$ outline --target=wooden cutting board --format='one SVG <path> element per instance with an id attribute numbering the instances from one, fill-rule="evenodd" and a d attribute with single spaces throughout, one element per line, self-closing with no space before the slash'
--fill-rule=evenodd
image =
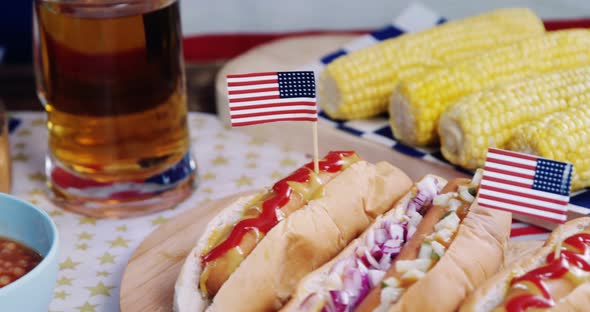
<path id="1" fill-rule="evenodd" d="M 172 311 L 172 307 L 175 282 L 184 260 L 204 230 L 209 220 L 224 207 L 241 196 L 235 195 L 210 202 L 183 213 L 162 225 L 146 238 L 136 250 L 129 261 L 122 279 L 120 295 L 120 307 L 122 312 L 151 311 L 159 312 Z M 526 255 L 541 245 L 541 241 L 522 241 L 510 243 L 505 263 L 509 263 Z"/>

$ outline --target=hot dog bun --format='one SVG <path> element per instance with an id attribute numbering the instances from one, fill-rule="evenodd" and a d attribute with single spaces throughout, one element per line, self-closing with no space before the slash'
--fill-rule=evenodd
<path id="1" fill-rule="evenodd" d="M 330 291 L 343 290 L 346 277 L 335 281 L 333 274 L 342 275 L 346 273 L 338 271 L 344 270 L 362 256 L 364 250 L 370 250 L 370 246 L 375 244 L 375 233 L 383 228 L 391 232 L 391 224 L 407 222 L 410 217 L 408 211 L 408 206 L 419 192 L 419 188 L 432 190 L 432 194 L 421 209 L 422 214 L 426 213 L 434 197 L 441 192 L 447 181 L 443 178 L 428 174 L 415 184 L 396 204 L 393 209 L 378 217 L 372 225 L 360 236 L 348 245 L 340 254 L 318 269 L 306 276 L 299 284 L 293 297 L 281 311 L 321 311 L 327 304 Z M 387 270 L 386 266 L 379 268 L 375 264 L 367 263 L 367 270 L 383 272 Z M 379 284 L 380 278 L 373 281 L 369 281 L 372 287 Z M 348 289 L 347 295 L 360 291 L 358 289 Z M 410 233 L 400 244 L 404 243 L 414 233 Z M 389 253 L 385 253 L 380 257 L 385 257 Z M 422 225 L 423 220 L 417 227 Z M 363 298 L 356 298 L 357 301 Z M 348 298 L 346 300 L 356 300 Z"/>
<path id="2" fill-rule="evenodd" d="M 436 224 L 446 213 L 449 208 L 445 205 L 433 205 L 428 211 L 416 230 L 416 235 L 412 236 L 404 246 L 400 253 L 395 259 L 391 266 L 388 270 L 385 277 L 393 277 L 400 279 L 404 274 L 395 270 L 395 265 L 400 261 L 413 260 L 418 258 L 420 249 L 425 236 L 433 232 Z M 371 311 L 380 305 L 380 288 L 373 288 L 366 298 L 362 301 L 360 306 L 355 310 L 360 311 Z M 460 178 L 449 181 L 442 190 L 440 194 L 448 194 L 457 191 L 459 185 L 462 184 L 469 183 L 469 180 Z"/>
<path id="3" fill-rule="evenodd" d="M 519 277 L 545 264 L 547 256 L 555 251 L 559 242 L 571 236 L 582 232 L 586 232 L 590 231 L 590 217 L 585 217 L 573 220 L 561 225 L 554 230 L 544 245 L 531 256 L 516 261 L 484 283 L 474 292 L 469 297 L 462 306 L 460 311 L 464 312 L 473 311 L 481 312 L 486 311 L 491 311 L 504 303 L 505 297 L 510 288 L 510 284 L 513 278 Z M 573 290 L 555 302 L 556 304 L 546 311 L 587 311 L 590 304 L 590 279 L 579 285 Z"/>
<path id="4" fill-rule="evenodd" d="M 447 252 L 433 268 L 421 279 L 411 286 L 395 305 L 387 311 L 455 311 L 468 294 L 472 291 L 481 283 L 492 276 L 500 268 L 510 231 L 511 214 L 484 208 L 474 204 L 463 221 L 456 236 Z M 424 294 L 438 294 L 435 300 L 424 300 Z"/>
<path id="5" fill-rule="evenodd" d="M 206 231 L 186 260 L 176 284 L 174 307 L 177 312 L 190 311 L 266 311 L 280 308 L 291 294 L 300 278 L 329 260 L 365 229 L 377 216 L 390 209 L 393 205 L 411 186 L 411 180 L 399 169 L 385 162 L 374 165 L 361 160 L 353 164 L 326 184 L 318 198 L 311 201 L 303 208 L 293 212 L 270 230 L 221 287 L 213 299 L 209 300 L 201 293 L 198 282 L 201 272 L 201 250 L 207 243 L 212 232 L 227 220 L 232 220 L 233 213 L 224 211 L 210 223 Z M 231 210 L 233 206 L 226 209 Z"/>
<path id="6" fill-rule="evenodd" d="M 422 227 L 427 232 L 420 232 L 413 239 L 423 238 L 419 253 L 413 250 L 405 255 L 410 258 L 397 261 L 388 271 L 381 288 L 371 291 L 379 293 L 378 300 L 372 293 L 360 304 L 358 311 L 455 311 L 466 297 L 476 286 L 496 273 L 502 262 L 510 230 L 511 213 L 482 208 L 477 205 L 472 194 L 467 194 L 467 189 L 475 191 L 479 186 L 480 171 L 468 185 L 461 184 L 456 193 L 448 193 L 435 198 L 434 204 L 448 205 L 447 213 L 443 215 L 434 227 Z M 436 294 L 436 300 L 426 300 L 424 296 L 432 296 Z M 415 248 L 410 243 L 403 248 Z M 454 196 L 450 200 L 448 196 Z"/>

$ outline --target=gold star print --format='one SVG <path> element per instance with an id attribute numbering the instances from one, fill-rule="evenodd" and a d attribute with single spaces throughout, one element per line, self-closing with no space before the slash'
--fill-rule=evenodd
<path id="1" fill-rule="evenodd" d="M 205 198 L 199 202 L 197 206 L 199 206 L 207 203 L 211 201 L 211 198 Z"/>
<path id="2" fill-rule="evenodd" d="M 78 235 L 78 240 L 91 240 L 93 237 L 93 235 L 87 232 L 83 232 Z"/>
<path id="3" fill-rule="evenodd" d="M 158 216 L 157 218 L 151 221 L 151 222 L 153 226 L 160 225 L 168 221 L 168 219 L 162 216 Z"/>
<path id="4" fill-rule="evenodd" d="M 42 118 L 38 118 L 31 121 L 33 122 L 31 124 L 34 126 L 45 126 L 46 122 L 46 120 Z"/>
<path id="5" fill-rule="evenodd" d="M 202 177 L 202 180 L 205 181 L 209 180 L 213 180 L 217 177 L 216 176 L 215 174 L 211 172 L 209 172 L 205 173 Z"/>
<path id="6" fill-rule="evenodd" d="M 123 239 L 121 236 L 118 236 L 115 240 L 107 241 L 110 243 L 110 247 L 112 248 L 121 247 L 127 248 L 129 247 L 128 245 L 130 241 L 128 240 Z"/>
<path id="7" fill-rule="evenodd" d="M 213 147 L 217 150 L 223 150 L 225 148 L 223 144 L 217 144 Z"/>
<path id="8" fill-rule="evenodd" d="M 62 291 L 55 292 L 54 294 L 54 298 L 56 299 L 60 299 L 65 300 L 67 296 L 71 295 L 65 291 L 62 290 Z"/>
<path id="9" fill-rule="evenodd" d="M 19 149 L 23 149 L 27 146 L 26 143 L 20 142 L 15 144 L 15 148 Z"/>
<path id="10" fill-rule="evenodd" d="M 85 243 L 83 243 L 81 244 L 76 245 L 76 249 L 85 251 L 86 250 L 90 247 Z"/>
<path id="11" fill-rule="evenodd" d="M 117 287 L 111 286 L 106 286 L 102 283 L 104 282 L 99 282 L 96 286 L 92 287 L 84 287 L 89 290 L 90 290 L 90 298 L 94 296 L 103 295 L 109 297 L 111 296 L 109 292 L 112 289 Z"/>
<path id="12" fill-rule="evenodd" d="M 266 141 L 258 138 L 252 138 L 249 142 L 248 144 L 250 145 L 259 146 L 263 145 L 265 142 Z"/>
<path id="13" fill-rule="evenodd" d="M 280 163 L 281 167 L 291 167 L 296 165 L 297 164 L 296 161 L 290 158 L 283 158 Z"/>
<path id="14" fill-rule="evenodd" d="M 72 284 L 73 279 L 62 276 L 61 278 L 56 281 L 56 286 L 71 286 Z"/>
<path id="15" fill-rule="evenodd" d="M 53 210 L 49 212 L 49 215 L 53 217 L 62 216 L 63 214 L 64 213 L 58 210 Z"/>
<path id="16" fill-rule="evenodd" d="M 220 132 L 216 134 L 216 138 L 221 139 L 225 139 L 227 137 L 225 133 L 221 132 Z"/>
<path id="17" fill-rule="evenodd" d="M 126 232 L 128 229 L 126 225 L 120 225 L 122 226 L 118 226 L 116 229 L 117 231 L 122 232 Z"/>
<path id="18" fill-rule="evenodd" d="M 95 309 L 97 305 L 92 305 L 87 301 L 81 306 L 75 307 L 81 312 L 93 312 L 97 311 Z"/>
<path id="19" fill-rule="evenodd" d="M 292 147 L 288 146 L 283 146 L 282 151 L 282 152 L 287 153 L 291 152 L 293 150 Z"/>
<path id="20" fill-rule="evenodd" d="M 221 156 L 219 156 L 212 160 L 213 165 L 217 166 L 221 165 L 225 165 L 229 162 L 228 161 L 225 157 Z"/>
<path id="21" fill-rule="evenodd" d="M 249 159 L 254 159 L 259 157 L 259 154 L 255 152 L 249 152 L 246 154 L 246 158 Z"/>
<path id="22" fill-rule="evenodd" d="M 91 217 L 81 217 L 79 221 L 79 225 L 87 224 L 96 225 L 96 219 Z"/>
<path id="23" fill-rule="evenodd" d="M 209 187 L 205 187 L 207 188 L 203 188 L 202 191 L 205 193 L 209 193 L 209 194 L 213 192 L 213 189 Z"/>
<path id="24" fill-rule="evenodd" d="M 255 162 L 250 162 L 252 163 L 248 163 L 246 166 L 249 168 L 252 168 L 253 169 L 257 168 L 257 163 Z"/>
<path id="25" fill-rule="evenodd" d="M 202 119 L 198 118 L 200 119 L 195 119 L 193 122 L 193 123 L 197 128 L 201 128 L 205 125 L 206 121 L 206 119 Z"/>
<path id="26" fill-rule="evenodd" d="M 12 157 L 12 160 L 16 162 L 25 162 L 29 160 L 29 158 L 26 154 L 22 153 L 18 152 L 20 153 L 18 153 Z"/>
<path id="27" fill-rule="evenodd" d="M 33 188 L 32 190 L 27 193 L 31 196 L 39 195 L 43 195 L 44 193 L 45 192 L 41 189 L 37 188 Z"/>
<path id="28" fill-rule="evenodd" d="M 60 270 L 65 270 L 70 269 L 74 270 L 80 263 L 80 262 L 73 262 L 69 256 L 67 259 L 59 264 Z"/>
<path id="29" fill-rule="evenodd" d="M 101 265 L 109 263 L 114 264 L 115 262 L 115 256 L 114 256 L 108 252 L 105 252 L 102 257 L 97 257 L 97 258 L 100 262 Z"/>
<path id="30" fill-rule="evenodd" d="M 248 177 L 243 175 L 238 179 L 233 182 L 235 182 L 237 186 L 249 186 L 253 184 L 252 180 Z"/>
<path id="31" fill-rule="evenodd" d="M 110 273 L 106 271 L 100 271 L 96 273 L 97 278 L 98 277 L 102 276 L 105 277 L 109 277 L 110 275 Z"/>
<path id="32" fill-rule="evenodd" d="M 30 136 L 32 132 L 30 131 L 32 130 L 27 129 L 23 129 L 21 130 L 16 134 L 20 137 L 25 137 Z"/>
<path id="33" fill-rule="evenodd" d="M 274 171 L 271 176 L 271 179 L 274 180 L 278 180 L 282 178 L 283 176 L 283 174 L 277 171 Z"/>
<path id="34" fill-rule="evenodd" d="M 44 173 L 40 172 L 36 172 L 28 175 L 28 179 L 31 181 L 45 182 L 46 181 L 46 177 Z"/>
<path id="35" fill-rule="evenodd" d="M 27 202 L 28 200 L 31 204 L 35 205 L 38 205 L 39 203 L 39 201 L 35 199 L 31 198 L 27 199 Z"/>

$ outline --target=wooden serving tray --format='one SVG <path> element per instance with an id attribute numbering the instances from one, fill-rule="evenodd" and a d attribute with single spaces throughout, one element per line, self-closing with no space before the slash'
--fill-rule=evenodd
<path id="1" fill-rule="evenodd" d="M 172 307 L 175 282 L 185 258 L 192 249 L 195 243 L 202 233 L 210 219 L 225 207 L 240 196 L 248 195 L 243 193 L 209 202 L 179 215 L 159 227 L 144 240 L 136 250 L 129 261 L 122 279 L 120 295 L 120 308 L 122 312 L 149 311 L 165 312 L 172 311 Z M 541 245 L 541 241 L 519 241 L 509 243 L 509 249 L 505 260 L 506 264 L 525 256 Z"/>

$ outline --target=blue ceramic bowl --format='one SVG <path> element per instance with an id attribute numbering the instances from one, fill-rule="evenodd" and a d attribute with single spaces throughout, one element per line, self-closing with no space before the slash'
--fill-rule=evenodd
<path id="1" fill-rule="evenodd" d="M 0 236 L 7 237 L 23 243 L 40 253 L 43 259 L 34 269 L 17 280 L 0 289 L 0 311 L 11 311 L 28 312 L 47 311 L 52 298 L 58 271 L 58 233 L 55 224 L 47 213 L 31 204 L 12 196 L 0 193 Z"/>

